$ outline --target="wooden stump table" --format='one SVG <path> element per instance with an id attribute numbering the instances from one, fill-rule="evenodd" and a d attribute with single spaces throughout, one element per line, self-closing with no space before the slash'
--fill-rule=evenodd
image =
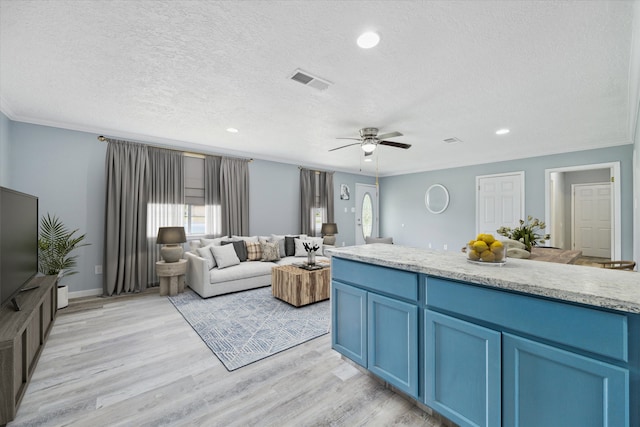
<path id="1" fill-rule="evenodd" d="M 167 295 L 173 296 L 184 291 L 185 285 L 185 276 L 187 268 L 187 259 L 181 259 L 176 262 L 171 263 L 167 263 L 164 261 L 160 261 L 156 262 L 156 273 L 160 279 L 160 290 L 159 294 L 162 296 Z"/>
<path id="2" fill-rule="evenodd" d="M 330 298 L 330 268 L 326 267 L 319 270 L 310 271 L 293 265 L 277 266 L 272 269 L 272 295 L 296 307 L 302 306 L 328 299 Z"/>

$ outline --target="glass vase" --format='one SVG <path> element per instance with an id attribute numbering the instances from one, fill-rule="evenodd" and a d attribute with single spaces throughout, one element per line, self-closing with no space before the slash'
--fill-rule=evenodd
<path id="1" fill-rule="evenodd" d="M 309 251 L 308 254 L 307 259 L 307 263 L 310 267 L 311 266 L 315 265 L 315 261 L 316 255 L 315 251 Z"/>

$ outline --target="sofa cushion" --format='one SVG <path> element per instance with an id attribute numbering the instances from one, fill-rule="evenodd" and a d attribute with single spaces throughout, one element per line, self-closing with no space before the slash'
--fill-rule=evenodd
<path id="1" fill-rule="evenodd" d="M 240 240 L 231 240 L 227 241 L 224 241 L 220 244 L 225 245 L 232 245 L 241 263 L 247 260 L 247 249 L 244 241 Z"/>
<path id="2" fill-rule="evenodd" d="M 197 255 L 205 259 L 207 262 L 208 269 L 210 270 L 213 268 L 217 265 L 212 251 L 211 250 L 212 245 L 208 246 L 202 247 L 196 249 L 196 251 Z"/>
<path id="3" fill-rule="evenodd" d="M 211 246 L 211 250 L 214 256 L 218 269 L 223 269 L 232 266 L 240 264 L 240 260 L 237 255 L 233 245 L 222 245 L 220 246 Z"/>
<path id="4" fill-rule="evenodd" d="M 295 251 L 294 256 L 298 257 L 307 256 L 307 252 L 304 247 L 304 243 L 306 243 L 312 247 L 314 246 L 318 246 L 318 250 L 316 251 L 316 255 L 323 256 L 323 237 L 308 237 L 306 238 L 298 238 L 294 239 L 295 245 Z"/>
<path id="5" fill-rule="evenodd" d="M 271 270 L 275 264 L 271 263 L 266 263 L 255 261 L 247 261 L 229 268 L 221 269 L 212 269 L 209 273 L 209 280 L 211 284 L 221 283 L 230 281 L 237 280 L 260 276 L 271 276 Z"/>
<path id="6" fill-rule="evenodd" d="M 258 236 L 240 236 L 232 235 L 231 241 L 232 240 L 241 240 L 247 242 L 259 242 L 259 240 Z"/>
<path id="7" fill-rule="evenodd" d="M 209 245 L 220 246 L 222 241 L 226 238 L 225 237 L 221 237 L 219 238 L 215 238 L 211 239 L 207 238 L 202 238 L 200 239 L 201 247 L 207 246 Z"/>
<path id="8" fill-rule="evenodd" d="M 279 249 L 279 256 L 282 257 L 286 256 L 285 253 L 285 237 L 283 236 L 273 235 L 273 233 L 270 237 L 269 242 L 276 243 L 278 243 Z"/>
<path id="9" fill-rule="evenodd" d="M 250 261 L 260 261 L 262 257 L 262 254 L 261 243 L 257 242 L 253 242 L 245 241 L 245 244 L 247 252 L 247 260 Z"/>
<path id="10" fill-rule="evenodd" d="M 285 255 L 288 256 L 295 256 L 295 239 L 301 237 L 299 236 L 285 236 Z"/>
<path id="11" fill-rule="evenodd" d="M 279 242 L 267 242 L 265 243 L 260 243 L 261 248 L 262 252 L 262 256 L 261 261 L 265 262 L 270 261 L 276 261 L 280 260 L 279 247 Z"/>

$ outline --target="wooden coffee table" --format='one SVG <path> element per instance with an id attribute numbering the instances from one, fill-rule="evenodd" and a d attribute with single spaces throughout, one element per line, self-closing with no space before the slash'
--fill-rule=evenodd
<path id="1" fill-rule="evenodd" d="M 296 307 L 302 306 L 329 299 L 330 297 L 330 269 L 328 266 L 319 270 L 309 271 L 293 265 L 286 265 L 272 268 L 272 295 Z"/>

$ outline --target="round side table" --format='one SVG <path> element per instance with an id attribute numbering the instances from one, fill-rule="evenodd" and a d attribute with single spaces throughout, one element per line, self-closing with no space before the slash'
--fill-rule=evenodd
<path id="1" fill-rule="evenodd" d="M 185 285 L 185 276 L 187 268 L 187 259 L 181 259 L 176 262 L 170 263 L 166 263 L 165 260 L 156 262 L 156 273 L 160 279 L 160 296 L 168 295 L 172 296 L 184 291 Z"/>

